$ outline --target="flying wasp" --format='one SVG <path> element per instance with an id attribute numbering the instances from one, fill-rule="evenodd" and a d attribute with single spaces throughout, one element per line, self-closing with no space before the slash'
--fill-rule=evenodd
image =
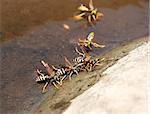
<path id="1" fill-rule="evenodd" d="M 89 24 L 91 24 L 99 20 L 103 15 L 103 13 L 101 13 L 96 9 L 98 8 L 94 8 L 93 3 L 93 1 L 91 0 L 89 2 L 89 6 L 88 7 L 82 4 L 78 7 L 79 13 L 78 15 L 74 16 L 75 21 L 76 20 L 79 20 L 86 19 Z"/>
<path id="2" fill-rule="evenodd" d="M 79 39 L 79 41 L 78 45 L 79 45 L 86 51 L 92 50 L 92 48 L 93 46 L 99 48 L 103 48 L 106 46 L 104 45 L 98 44 L 92 41 L 94 38 L 94 32 L 91 32 L 87 37 L 87 38 L 83 40 Z"/>

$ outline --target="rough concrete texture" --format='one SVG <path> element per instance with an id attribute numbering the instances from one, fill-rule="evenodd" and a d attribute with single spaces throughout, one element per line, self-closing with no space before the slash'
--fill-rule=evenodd
<path id="1" fill-rule="evenodd" d="M 148 99 L 149 93 L 148 95 L 149 90 L 150 90 L 148 85 L 150 73 L 148 70 L 148 66 L 150 62 L 147 57 L 150 57 L 150 52 L 148 49 L 150 46 L 150 42 L 146 43 L 132 51 L 126 56 L 119 60 L 116 64 L 109 68 L 103 73 L 104 76 L 105 77 L 92 87 L 79 96 L 73 100 L 70 106 L 63 114 L 149 114 L 148 109 L 149 102 Z"/>

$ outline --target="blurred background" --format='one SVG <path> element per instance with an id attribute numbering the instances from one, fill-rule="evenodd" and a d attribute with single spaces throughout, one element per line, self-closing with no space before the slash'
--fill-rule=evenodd
<path id="1" fill-rule="evenodd" d="M 49 22 L 50 21 L 60 21 L 68 19 L 68 18 L 73 16 L 73 14 L 77 11 L 77 7 L 82 3 L 84 4 L 88 4 L 88 0 L 63 0 L 65 1 L 59 0 L 45 0 L 44 2 L 41 0 L 27 0 L 29 1 L 23 0 L 2 0 L 1 3 L 1 22 L 2 20 L 1 27 L 1 32 L 0 34 L 2 38 L 1 37 L 1 41 L 4 41 L 12 39 L 18 36 L 21 36 L 28 31 L 35 28 L 36 27 L 44 24 Z M 147 2 L 147 6 L 148 4 L 148 0 L 120 0 L 122 1 L 116 0 L 94 0 L 94 4 L 96 7 L 103 8 L 108 8 L 114 10 L 114 11 L 119 9 L 120 8 L 130 5 L 130 9 L 132 10 L 132 6 L 140 8 L 144 7 L 143 6 L 143 2 Z M 124 12 L 124 16 L 125 15 L 129 12 Z"/>

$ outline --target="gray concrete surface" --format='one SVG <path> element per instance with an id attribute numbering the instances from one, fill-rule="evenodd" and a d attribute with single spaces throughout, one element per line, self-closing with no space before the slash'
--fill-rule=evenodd
<path id="1" fill-rule="evenodd" d="M 121 59 L 114 65 L 106 70 L 103 74 L 104 78 L 99 81 L 99 82 L 79 96 L 77 98 L 73 99 L 71 104 L 69 107 L 63 114 L 149 114 L 149 107 L 150 103 L 148 99 L 150 94 L 150 87 L 149 83 L 150 75 L 150 71 L 148 68 L 150 64 L 150 59 L 149 61 L 150 53 L 150 42 L 146 43 L 130 52 L 129 54 Z"/>

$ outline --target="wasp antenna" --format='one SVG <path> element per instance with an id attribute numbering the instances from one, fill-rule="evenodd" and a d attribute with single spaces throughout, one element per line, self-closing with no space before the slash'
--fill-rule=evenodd
<path id="1" fill-rule="evenodd" d="M 38 74 L 39 70 L 37 68 L 35 72 L 37 74 L 35 76 L 39 77 L 38 76 L 39 72 Z"/>
<path id="2" fill-rule="evenodd" d="M 41 74 L 41 71 L 38 69 L 36 70 L 37 74 Z"/>
<path id="3" fill-rule="evenodd" d="M 52 65 L 51 65 L 53 69 L 57 69 Z"/>
<path id="4" fill-rule="evenodd" d="M 39 69 L 36 69 L 37 73 L 40 73 Z"/>
<path id="5" fill-rule="evenodd" d="M 58 68 L 56 68 L 56 67 L 52 65 L 52 67 L 54 70 L 58 70 Z"/>

